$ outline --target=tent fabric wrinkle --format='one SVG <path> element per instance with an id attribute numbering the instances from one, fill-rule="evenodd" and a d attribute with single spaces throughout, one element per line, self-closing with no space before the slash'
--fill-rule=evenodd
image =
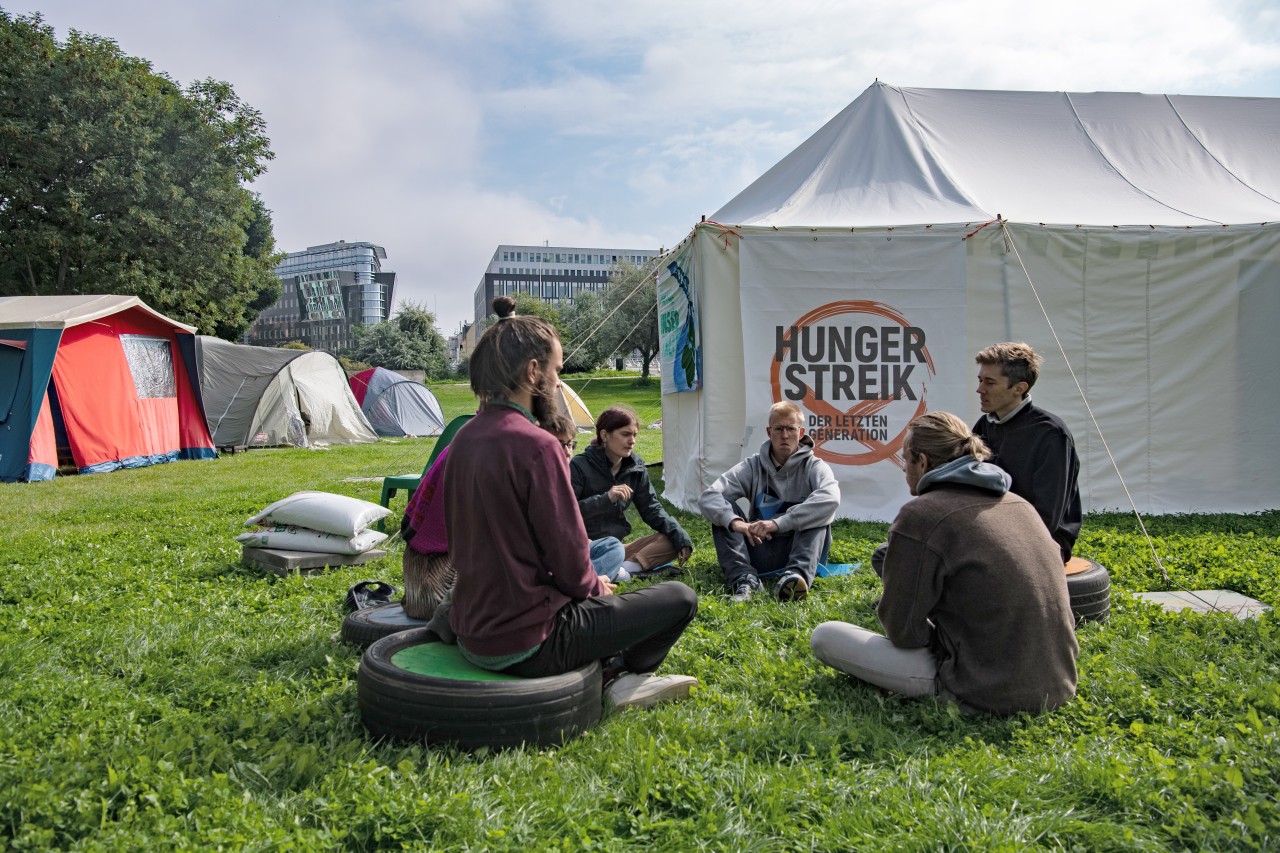
<path id="1" fill-rule="evenodd" d="M 1280 170 L 1273 150 L 1280 135 L 1280 110 L 1272 99 L 1157 96 L 1127 93 L 1000 92 L 906 88 L 876 84 L 709 218 L 725 224 L 830 227 L 981 222 L 1001 216 L 1011 221 L 1065 225 L 1195 225 L 1275 221 L 1280 218 Z"/>

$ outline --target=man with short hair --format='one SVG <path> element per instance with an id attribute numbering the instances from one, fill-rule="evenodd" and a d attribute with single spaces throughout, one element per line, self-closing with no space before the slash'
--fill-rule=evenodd
<path id="1" fill-rule="evenodd" d="M 993 454 L 991 461 L 1012 476 L 1012 492 L 1026 500 L 1034 507 L 1060 549 L 1064 563 L 1069 560 L 1081 527 L 1082 515 L 1078 483 L 1079 462 L 1071 432 L 1061 418 L 1033 405 L 1029 392 L 1038 377 L 1043 358 L 1028 345 L 1019 341 L 993 344 L 980 351 L 975 359 L 979 367 L 977 391 L 983 415 L 973 427 L 973 433 L 982 438 Z"/>
<path id="2" fill-rule="evenodd" d="M 768 438 L 759 451 L 720 476 L 701 496 L 698 505 L 704 517 L 713 524 L 713 538 L 719 563 L 734 602 L 744 602 L 762 587 L 760 576 L 781 573 L 774 591 L 779 601 L 804 599 L 813 583 L 818 563 L 825 557 L 831 542 L 830 526 L 840 503 L 839 487 L 831 467 L 813 454 L 814 442 L 805 434 L 802 412 L 795 403 L 783 401 L 771 406 L 767 430 Z M 737 501 L 746 497 L 751 509 L 745 516 Z"/>

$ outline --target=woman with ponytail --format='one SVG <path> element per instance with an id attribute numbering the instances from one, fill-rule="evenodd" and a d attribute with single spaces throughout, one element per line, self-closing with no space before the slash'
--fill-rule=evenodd
<path id="1" fill-rule="evenodd" d="M 960 419 L 946 412 L 930 412 L 911 421 L 902 447 L 907 485 L 914 498 L 903 505 L 891 527 L 883 567 L 884 591 L 877 610 L 885 635 L 843 622 L 826 622 L 815 628 L 810 646 L 820 661 L 881 688 L 912 697 L 933 696 L 958 703 L 963 710 L 1004 715 L 1051 710 L 1075 696 L 1077 645 L 1060 552 L 1033 506 L 1009 491 L 1010 478 L 1003 470 L 985 461 L 991 453 Z"/>

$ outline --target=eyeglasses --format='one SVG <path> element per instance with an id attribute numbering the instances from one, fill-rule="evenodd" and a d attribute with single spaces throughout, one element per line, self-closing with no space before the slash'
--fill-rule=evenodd
<path id="1" fill-rule="evenodd" d="M 569 440 L 565 441 L 560 442 L 563 448 L 571 452 L 576 450 L 577 444 L 576 440 Z"/>

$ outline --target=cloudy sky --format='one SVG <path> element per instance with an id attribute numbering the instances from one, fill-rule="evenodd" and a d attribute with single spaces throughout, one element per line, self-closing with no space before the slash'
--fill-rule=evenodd
<path id="1" fill-rule="evenodd" d="M 268 0 L 129 0 L 0 0 L 11 16 L 39 11 L 63 38 L 69 28 L 105 36 L 183 84 L 210 77 L 227 81 L 265 117 L 276 158 L 255 185 L 272 211 L 278 244 L 286 252 L 340 239 L 378 243 L 387 249 L 385 268 L 398 272 L 398 295 L 434 308 L 447 335 L 472 314 L 472 293 L 498 243 L 645 248 L 670 247 L 878 79 L 894 86 L 1280 96 L 1280 7 L 1272 0 L 1083 0 L 1068 4 L 924 2 L 713 0 L 591 2 L 582 0 L 313 0 L 303 3 Z"/>

